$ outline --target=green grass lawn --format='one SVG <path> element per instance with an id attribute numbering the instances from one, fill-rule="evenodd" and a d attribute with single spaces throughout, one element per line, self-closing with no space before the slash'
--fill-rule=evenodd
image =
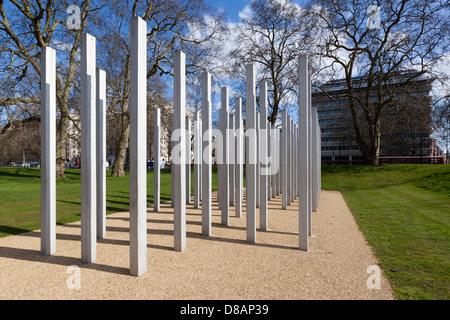
<path id="1" fill-rule="evenodd" d="M 359 226 L 378 259 L 384 272 L 389 279 L 399 299 L 450 299 L 450 227 L 450 165 L 405 165 L 376 167 L 364 166 L 324 166 L 322 170 L 322 189 L 341 191 Z M 0 237 L 40 229 L 40 169 L 26 168 L 0 168 Z M 63 224 L 80 220 L 80 170 L 66 170 L 66 178 L 57 179 L 57 224 Z M 107 212 L 111 213 L 129 210 L 129 176 L 117 178 L 110 177 L 108 171 L 107 176 Z M 161 175 L 161 202 L 170 201 L 171 193 L 170 169 L 163 169 Z M 153 205 L 153 172 L 148 170 L 148 206 Z M 213 189 L 216 189 L 217 181 L 216 168 L 213 168 Z"/>
<path id="2" fill-rule="evenodd" d="M 32 168 L 0 168 L 0 237 L 40 229 L 40 169 Z M 65 178 L 57 179 L 57 202 L 56 206 L 57 212 L 57 225 L 81 220 L 80 179 L 81 174 L 79 169 L 67 169 Z M 110 177 L 110 171 L 107 171 L 107 191 L 106 204 L 107 214 L 129 210 L 129 177 L 126 171 L 127 176 L 118 178 Z M 160 178 L 161 184 L 161 203 L 171 201 L 171 180 L 170 169 L 162 169 Z M 148 206 L 153 206 L 153 170 L 148 170 L 147 181 Z M 216 167 L 213 167 L 213 190 L 216 190 L 217 180 Z M 191 185 L 193 185 L 193 174 L 191 174 Z"/>
<path id="3" fill-rule="evenodd" d="M 371 246 L 380 263 L 381 267 L 393 286 L 397 299 L 450 299 L 450 165 L 400 165 L 378 167 L 364 166 L 323 166 L 322 171 L 322 190 L 340 190 L 362 232 Z"/>

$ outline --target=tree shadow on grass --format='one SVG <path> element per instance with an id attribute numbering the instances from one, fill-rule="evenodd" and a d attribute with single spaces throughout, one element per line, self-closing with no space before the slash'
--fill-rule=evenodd
<path id="1" fill-rule="evenodd" d="M 34 168 L 2 168 L 0 171 L 0 177 L 9 177 L 20 178 L 33 179 L 37 181 L 40 181 L 41 177 L 40 169 Z"/>
<path id="2" fill-rule="evenodd" d="M 379 183 L 371 185 L 361 185 L 343 186 L 339 187 L 339 191 L 343 192 L 344 191 L 348 191 L 367 190 L 371 190 L 382 189 L 395 186 L 401 186 L 406 184 L 413 183 L 416 181 L 422 179 L 420 178 L 415 178 L 413 179 L 408 179 L 400 182 L 392 183 Z"/>
<path id="3" fill-rule="evenodd" d="M 331 176 L 338 181 L 332 183 L 337 184 L 338 188 L 329 189 L 331 190 L 348 191 L 367 190 L 382 189 L 388 187 L 402 186 L 403 185 L 410 184 L 418 186 L 425 181 L 431 174 L 426 175 L 420 170 L 417 168 L 427 168 L 427 163 L 418 167 L 414 165 L 400 165 L 378 166 L 368 166 L 328 165 L 322 166 L 322 177 Z M 358 183 L 346 180 L 351 175 Z M 440 177 L 443 175 L 439 172 Z M 434 185 L 436 180 L 431 184 Z"/>
<path id="4" fill-rule="evenodd" d="M 5 236 L 11 235 L 15 235 L 24 233 L 32 231 L 32 230 L 21 228 L 14 227 L 5 225 L 0 225 L 0 235 L 3 234 L 5 234 Z"/>

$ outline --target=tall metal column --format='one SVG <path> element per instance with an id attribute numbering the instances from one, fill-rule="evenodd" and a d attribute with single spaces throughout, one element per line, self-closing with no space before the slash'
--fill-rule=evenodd
<path id="1" fill-rule="evenodd" d="M 50 255 L 56 253 L 56 54 L 54 49 L 44 46 L 41 50 L 41 254 L 46 255 Z"/>
<path id="2" fill-rule="evenodd" d="M 147 27 L 147 23 L 139 17 L 131 18 L 130 29 L 131 27 L 130 37 L 131 47 L 130 58 L 130 101 L 129 105 L 130 121 L 130 234 L 130 275 L 139 276 L 143 274 L 147 271 L 147 167 L 146 163 L 147 155 L 147 73 L 146 74 L 147 67 L 146 63 L 147 59 L 147 41 L 146 37 Z"/>
<path id="3" fill-rule="evenodd" d="M 174 249 L 181 252 L 186 250 L 186 172 L 186 133 L 185 129 L 186 113 L 186 104 L 185 55 L 181 50 L 174 53 L 174 92 L 173 96 L 174 102 L 174 111 L 173 115 L 174 129 L 172 136 L 173 149 L 172 154 L 174 170 L 174 185 L 172 186 L 174 193 Z"/>
<path id="4" fill-rule="evenodd" d="M 82 35 L 81 46 L 81 144 L 81 259 L 83 263 L 93 263 L 96 259 L 96 245 L 97 231 L 96 224 L 97 220 L 96 211 L 97 204 L 96 197 L 96 137 L 96 132 L 95 128 L 96 120 L 96 39 L 91 35 L 86 33 Z"/>

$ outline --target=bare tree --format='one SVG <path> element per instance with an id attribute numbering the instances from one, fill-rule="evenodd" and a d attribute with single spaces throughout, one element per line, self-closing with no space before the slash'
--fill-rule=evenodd
<path id="1" fill-rule="evenodd" d="M 59 119 L 57 126 L 57 177 L 64 177 L 65 166 L 67 131 L 70 119 L 70 100 L 79 62 L 77 57 L 81 36 L 87 29 L 87 19 L 92 12 L 99 10 L 100 6 L 93 7 L 90 0 L 79 1 L 80 13 L 80 24 L 78 29 L 67 29 L 66 22 L 69 16 L 66 12 L 67 8 L 73 4 L 66 1 L 22 0 L 11 0 L 6 6 L 4 1 L 0 1 L 0 44 L 0 60 L 3 67 L 0 71 L 2 75 L 2 89 L 8 93 L 0 97 L 0 106 L 7 110 L 18 110 L 18 104 L 40 103 L 39 77 L 40 73 L 40 48 L 47 46 L 53 46 L 58 52 L 58 58 L 56 87 L 57 103 Z M 9 117 L 9 128 L 15 124 L 32 119 L 39 121 L 40 117 L 32 118 L 28 111 L 28 107 L 24 106 L 16 117 Z"/>
<path id="2" fill-rule="evenodd" d="M 0 135 L 0 162 L 7 165 L 13 161 L 20 161 L 24 164 L 28 161 L 37 161 L 40 157 L 40 139 L 39 122 L 35 121 L 26 122 L 18 123 L 9 129 L 5 130 L 5 133 Z"/>
<path id="3" fill-rule="evenodd" d="M 269 92 L 269 108 L 268 117 L 273 126 L 280 110 L 293 103 L 296 91 L 296 77 L 293 71 L 296 67 L 297 58 L 300 53 L 311 53 L 312 43 L 317 31 L 314 18 L 307 9 L 303 9 L 289 0 L 285 1 L 269 0 L 253 0 L 251 4 L 251 14 L 243 19 L 232 31 L 235 35 L 234 42 L 234 48 L 229 55 L 232 61 L 232 68 L 230 72 L 245 80 L 245 65 L 249 63 L 256 63 L 258 82 L 264 80 L 268 82 Z"/>
<path id="4" fill-rule="evenodd" d="M 443 72 L 441 76 L 436 78 L 434 85 L 434 93 L 432 103 L 433 108 L 432 121 L 433 135 L 447 153 L 447 161 L 449 161 L 450 139 L 450 81 L 450 74 L 446 74 Z M 450 61 L 449 57 L 445 57 L 443 66 L 447 65 Z M 440 68 L 442 64 L 437 64 L 436 69 L 446 69 L 444 68 Z"/>
<path id="5" fill-rule="evenodd" d="M 207 5 L 201 0 L 190 1 L 186 0 L 179 1 L 173 0 L 139 1 L 117 1 L 110 7 L 114 12 L 115 19 L 108 28 L 108 33 L 104 38 L 111 39 L 101 43 L 105 48 L 105 57 L 104 64 L 108 74 L 108 84 L 111 89 L 109 109 L 117 124 L 115 133 L 117 144 L 115 160 L 112 169 L 112 176 L 124 176 L 124 163 L 128 146 L 129 134 L 129 118 L 128 114 L 129 92 L 129 77 L 130 63 L 128 35 L 128 24 L 130 17 L 139 15 L 148 23 L 147 44 L 148 67 L 147 76 L 148 80 L 154 76 L 172 76 L 172 54 L 175 49 L 186 51 L 187 55 L 187 70 L 189 74 L 198 69 L 203 69 L 208 66 L 208 58 L 211 51 L 210 43 L 217 39 L 223 27 L 221 15 L 217 14 L 215 9 Z"/>
<path id="6" fill-rule="evenodd" d="M 382 125 L 382 138 L 384 136 L 383 149 L 388 150 L 388 155 L 424 155 L 423 149 L 427 148 L 430 141 L 430 137 L 432 133 L 432 111 L 431 96 L 422 94 L 427 91 L 421 91 L 421 86 L 417 83 L 412 83 L 397 92 L 394 108 L 385 113 Z"/>
<path id="7" fill-rule="evenodd" d="M 172 117 L 173 109 L 171 104 L 169 100 L 162 93 L 166 91 L 166 83 L 159 77 L 155 75 L 149 79 L 148 91 L 147 98 L 147 150 L 149 150 L 149 154 L 154 158 L 154 112 L 155 108 L 159 108 L 161 112 L 160 124 L 161 126 L 161 135 L 163 135 L 163 132 L 171 132 Z"/>
<path id="8" fill-rule="evenodd" d="M 333 71 L 335 77 L 345 78 L 349 108 L 351 112 L 356 141 L 366 163 L 377 165 L 381 139 L 381 124 L 384 112 L 395 105 L 395 95 L 399 89 L 421 77 L 430 70 L 431 65 L 448 50 L 449 19 L 448 14 L 449 2 L 437 0 L 424 1 L 412 0 L 392 0 L 380 1 L 358 0 L 351 1 L 337 0 L 333 1 L 315 0 L 315 11 L 325 27 L 319 48 L 327 64 L 325 68 Z M 371 100 L 375 91 L 376 101 Z M 379 8 L 372 12 L 369 8 Z M 365 78 L 362 86 L 360 79 Z"/>

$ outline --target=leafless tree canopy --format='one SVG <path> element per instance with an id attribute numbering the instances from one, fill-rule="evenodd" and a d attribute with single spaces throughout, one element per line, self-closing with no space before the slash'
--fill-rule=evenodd
<path id="1" fill-rule="evenodd" d="M 193 110 L 199 110 L 201 93 L 199 79 L 202 72 L 206 70 L 243 85 L 246 63 L 256 63 L 258 81 L 267 80 L 269 89 L 269 121 L 274 125 L 280 110 L 292 108 L 297 99 L 297 58 L 300 53 L 311 54 L 310 65 L 315 85 L 326 93 L 324 84 L 327 80 L 344 79 L 351 131 L 349 135 L 355 140 L 367 163 L 377 164 L 382 136 L 390 133 L 385 130 L 392 119 L 388 115 L 395 110 L 398 121 L 415 128 L 413 112 L 429 112 L 428 107 L 410 110 L 411 100 L 398 101 L 399 93 L 415 80 L 425 76 L 434 79 L 436 83 L 449 83 L 436 68 L 437 63 L 449 53 L 449 20 L 450 4 L 443 0 L 387 0 L 383 1 L 363 0 L 311 0 L 301 7 L 289 0 L 255 0 L 251 2 L 249 14 L 238 23 L 227 24 L 221 11 L 202 0 L 79 0 L 74 2 L 43 0 L 0 0 L 0 117 L 2 141 L 29 125 L 37 130 L 40 119 L 40 47 L 51 46 L 57 50 L 57 176 L 63 177 L 67 139 L 79 140 L 79 136 L 68 131 L 70 127 L 79 128 L 80 83 L 79 70 L 79 47 L 82 33 L 88 32 L 97 37 L 97 65 L 107 73 L 108 130 L 109 151 L 115 152 L 112 176 L 123 176 L 129 137 L 129 75 L 130 71 L 129 22 L 132 17 L 141 16 L 147 23 L 147 69 L 149 144 L 150 151 L 152 144 L 152 119 L 154 107 L 162 108 L 162 125 L 170 129 L 171 103 L 172 99 L 168 84 L 173 73 L 172 56 L 174 50 L 183 50 L 187 55 L 187 105 Z M 424 102 L 432 105 L 432 118 L 426 117 L 427 126 L 449 141 L 449 92 L 444 92 L 439 98 Z M 80 29 L 69 29 L 67 8 L 75 3 L 81 9 Z M 367 8 L 374 5 L 379 8 L 379 16 Z M 379 17 L 379 27 L 367 23 L 375 18 Z M 232 46 L 224 57 L 224 44 Z"/>
<path id="2" fill-rule="evenodd" d="M 147 69 L 148 87 L 148 109 L 151 113 L 156 106 L 162 109 L 162 125 L 169 126 L 170 113 L 164 111 L 171 99 L 166 99 L 165 86 L 160 77 L 172 76 L 172 55 L 175 50 L 183 50 L 187 55 L 187 68 L 188 76 L 195 77 L 199 71 L 207 68 L 223 29 L 223 17 L 201 0 L 188 1 L 160 0 L 158 1 L 141 1 L 127 2 L 119 1 L 115 2 L 114 17 L 105 28 L 106 32 L 103 43 L 105 52 L 103 63 L 107 71 L 109 88 L 111 88 L 109 110 L 114 120 L 110 123 L 115 127 L 111 132 L 117 142 L 116 157 L 112 169 L 112 176 L 119 176 L 124 175 L 124 165 L 128 146 L 129 132 L 128 106 L 129 100 L 129 79 L 130 63 L 128 33 L 128 23 L 131 17 L 138 15 L 148 22 L 147 47 L 148 65 Z"/>
<path id="3" fill-rule="evenodd" d="M 296 69 L 297 58 L 300 53 L 312 53 L 312 45 L 315 36 L 318 31 L 314 16 L 307 10 L 289 1 L 265 0 L 256 0 L 251 2 L 251 15 L 243 19 L 232 31 L 234 35 L 234 49 L 229 54 L 231 67 L 230 74 L 237 76 L 241 80 L 245 79 L 245 66 L 250 63 L 256 63 L 258 81 L 267 81 L 269 90 L 269 121 L 274 125 L 280 110 L 285 108 L 293 103 L 293 98 L 297 90 L 296 85 L 297 74 Z"/>
<path id="4" fill-rule="evenodd" d="M 39 82 L 40 68 L 40 47 L 51 46 L 56 49 L 58 54 L 57 75 L 57 101 L 59 121 L 57 127 L 57 177 L 64 177 L 64 170 L 67 134 L 71 113 L 69 102 L 73 93 L 73 87 L 78 64 L 77 53 L 80 43 L 81 34 L 86 31 L 87 17 L 101 8 L 104 3 L 98 3 L 91 7 L 91 1 L 87 0 L 78 2 L 81 9 L 80 29 L 70 30 L 66 25 L 67 16 L 66 11 L 71 3 L 64 1 L 43 1 L 39 0 L 29 1 L 22 1 L 13 0 L 6 2 L 0 0 L 0 44 L 0 65 L 4 66 L 0 71 L 2 75 L 2 92 L 0 92 L 0 106 L 8 116 L 8 126 L 12 127 L 16 123 L 20 123 L 33 119 L 39 120 L 39 116 L 35 114 L 31 105 L 40 103 L 40 86 Z"/>
<path id="5" fill-rule="evenodd" d="M 431 71 L 433 63 L 448 50 L 449 21 L 448 16 L 449 2 L 437 0 L 424 1 L 412 0 L 388 0 L 377 3 L 380 10 L 380 28 L 368 28 L 367 21 L 371 18 L 372 12 L 366 10 L 374 1 L 363 0 L 347 1 L 341 0 L 329 1 L 319 0 L 315 1 L 317 13 L 325 27 L 319 48 L 325 62 L 325 69 L 331 70 L 334 77 L 345 78 L 348 94 L 349 107 L 351 112 L 355 137 L 366 163 L 377 164 L 381 138 L 381 123 L 384 112 L 394 105 L 394 96 L 399 89 L 426 73 Z M 356 94 L 354 77 L 364 76 L 366 92 Z M 369 101 L 374 89 L 378 98 L 373 102 Z M 412 69 L 418 72 L 404 72 Z M 359 118 L 359 109 L 363 114 Z"/>
<path id="6" fill-rule="evenodd" d="M 114 166 L 113 175 L 122 175 L 129 134 L 128 117 L 129 82 L 129 22 L 132 17 L 139 15 L 147 22 L 149 98 L 149 106 L 156 107 L 155 101 L 170 103 L 170 98 L 161 86 L 162 80 L 150 79 L 154 77 L 170 76 L 172 72 L 172 54 L 174 50 L 182 50 L 187 53 L 188 69 L 189 75 L 193 75 L 200 69 L 208 68 L 215 44 L 224 28 L 222 15 L 201 0 L 187 0 L 109 1 L 101 0 L 93 1 L 87 0 L 71 2 L 66 1 L 22 0 L 0 1 L 0 72 L 1 76 L 0 105 L 2 116 L 6 122 L 5 130 L 29 121 L 40 121 L 40 111 L 32 106 L 40 104 L 40 47 L 51 46 L 57 50 L 57 95 L 58 117 L 57 142 L 58 176 L 64 176 L 64 164 L 67 138 L 80 139 L 76 136 L 68 136 L 69 121 L 78 128 L 79 100 L 79 49 L 81 33 L 88 32 L 97 37 L 97 62 L 99 67 L 106 70 L 107 78 L 109 110 L 108 123 L 114 127 L 108 130 L 113 139 L 108 141 L 116 141 L 117 162 Z M 69 5 L 79 5 L 81 14 L 80 28 L 72 30 L 66 25 L 69 15 L 66 11 Z"/>

